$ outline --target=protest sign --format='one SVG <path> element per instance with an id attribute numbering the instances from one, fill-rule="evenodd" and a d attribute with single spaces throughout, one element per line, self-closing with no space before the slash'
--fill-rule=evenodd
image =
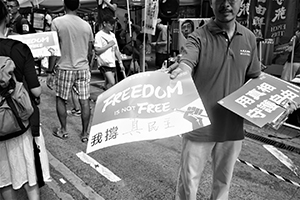
<path id="1" fill-rule="evenodd" d="M 218 103 L 226 108 L 239 115 L 245 119 L 260 127 L 262 127 L 268 123 L 272 124 L 271 123 L 278 119 L 286 110 L 286 105 L 287 101 L 294 101 L 298 104 L 300 104 L 300 87 L 268 74 L 262 73 L 261 77 L 254 79 L 252 79 L 239 89 L 221 100 Z"/>
<path id="2" fill-rule="evenodd" d="M 59 44 L 58 39 L 57 32 L 53 31 L 49 32 L 45 32 L 29 34 L 19 35 L 10 35 L 9 38 L 13 39 L 18 40 L 28 45 L 32 53 L 34 58 L 44 57 L 49 56 L 61 56 L 61 53 Z"/>
<path id="3" fill-rule="evenodd" d="M 181 75 L 174 80 L 169 78 L 169 74 L 163 72 L 156 71 L 152 72 L 145 72 L 136 74 L 128 77 L 100 95 L 97 99 L 87 146 L 87 153 L 103 148 L 111 146 L 130 142 L 155 139 L 165 138 L 185 133 L 210 124 L 208 117 L 193 81 L 190 75 L 186 74 Z"/>
<path id="4" fill-rule="evenodd" d="M 155 35 L 157 20 L 158 14 L 158 10 L 159 4 L 158 0 L 145 0 L 145 22 L 144 33 L 149 33 L 147 34 Z"/>

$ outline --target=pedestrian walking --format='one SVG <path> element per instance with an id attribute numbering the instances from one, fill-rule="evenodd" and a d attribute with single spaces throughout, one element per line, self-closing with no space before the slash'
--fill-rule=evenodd
<path id="1" fill-rule="evenodd" d="M 81 108 L 82 131 L 80 135 L 82 142 L 87 142 L 88 138 L 88 129 L 90 118 L 90 107 L 89 103 L 90 91 L 90 82 L 91 76 L 89 66 L 88 56 L 91 52 L 94 38 L 91 26 L 77 15 L 77 11 L 80 5 L 79 0 L 64 0 L 64 7 L 66 14 L 63 16 L 55 18 L 52 22 L 51 30 L 57 32 L 59 38 L 61 50 L 61 58 L 51 57 L 50 56 L 47 82 L 51 82 L 54 74 L 53 70 L 56 62 L 57 63 L 55 76 L 56 76 L 55 86 L 56 90 L 56 103 L 57 113 L 60 123 L 60 127 L 54 130 L 53 135 L 63 139 L 68 138 L 67 123 L 67 118 L 66 103 L 74 86 L 78 92 L 78 97 Z"/>

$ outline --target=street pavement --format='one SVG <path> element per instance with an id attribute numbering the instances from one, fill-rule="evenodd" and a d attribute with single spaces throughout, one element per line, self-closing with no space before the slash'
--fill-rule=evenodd
<path id="1" fill-rule="evenodd" d="M 86 144 L 80 142 L 81 121 L 79 117 L 68 117 L 68 129 L 71 136 L 65 141 L 52 136 L 52 130 L 59 125 L 55 109 L 55 93 L 47 88 L 45 84 L 45 77 L 40 77 L 43 89 L 40 108 L 42 128 L 48 152 L 52 181 L 41 188 L 41 200 L 83 200 L 87 199 L 108 200 L 173 200 L 175 191 L 180 158 L 181 140 L 178 136 L 164 139 L 123 144 L 99 150 L 88 155 L 99 163 L 95 167 L 85 163 L 77 155 L 86 151 Z M 245 126 L 246 136 L 239 159 L 244 162 L 237 162 L 235 169 L 229 196 L 231 200 L 300 200 L 300 191 L 296 183 L 300 183 L 300 178 L 298 177 L 264 148 L 263 144 L 270 144 L 275 146 L 292 160 L 296 165 L 300 166 L 299 152 L 300 146 L 300 135 L 299 130 L 285 126 L 277 130 L 266 128 L 261 129 L 247 122 Z M 211 187 L 211 165 L 210 160 L 202 176 L 197 199 L 203 199 L 208 200 Z M 97 96 L 102 93 L 103 76 L 95 70 L 92 77 L 91 92 L 91 106 L 93 110 Z M 18 195 L 20 200 L 27 200 L 25 190 L 19 190 Z M 66 107 L 71 108 L 70 101 Z"/>

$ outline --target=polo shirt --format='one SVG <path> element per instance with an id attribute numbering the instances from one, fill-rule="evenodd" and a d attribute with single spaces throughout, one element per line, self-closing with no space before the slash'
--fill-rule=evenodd
<path id="1" fill-rule="evenodd" d="M 194 82 L 211 122 L 211 125 L 198 129 L 183 135 L 192 141 L 207 142 L 219 142 L 239 140 L 244 139 L 243 118 L 237 115 L 218 104 L 218 101 L 240 88 L 245 82 L 246 78 L 254 78 L 259 76 L 261 72 L 260 64 L 258 59 L 257 52 L 256 38 L 250 30 L 236 22 L 236 30 L 234 35 L 230 41 L 226 32 L 220 29 L 212 18 L 207 24 L 199 28 L 189 35 L 187 42 L 183 51 L 181 61 L 192 68 L 192 74 Z"/>

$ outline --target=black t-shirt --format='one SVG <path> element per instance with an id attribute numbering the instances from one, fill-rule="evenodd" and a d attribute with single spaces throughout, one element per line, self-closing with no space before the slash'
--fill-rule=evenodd
<path id="1" fill-rule="evenodd" d="M 29 89 L 34 88 L 40 86 L 36 73 L 34 59 L 30 50 L 29 47 L 21 42 L 15 40 L 9 39 L 0 39 L 0 55 L 3 56 L 7 56 L 11 58 L 14 61 L 16 68 L 14 72 L 16 78 L 19 82 L 23 82 L 23 78 L 24 76 L 26 82 Z"/>

